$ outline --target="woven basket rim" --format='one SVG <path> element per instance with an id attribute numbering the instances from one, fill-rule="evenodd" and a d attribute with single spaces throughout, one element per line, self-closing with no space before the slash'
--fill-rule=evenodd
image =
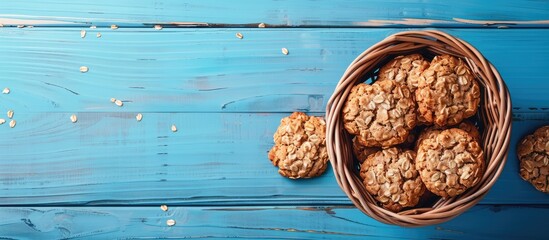
<path id="1" fill-rule="evenodd" d="M 358 56 L 348 67 L 338 83 L 326 107 L 326 144 L 330 161 L 333 168 L 335 177 L 339 185 L 356 207 L 369 216 L 383 223 L 410 227 L 431 225 L 445 222 L 457 216 L 473 206 L 482 199 L 500 176 L 507 158 L 511 129 L 511 98 L 506 85 L 496 68 L 474 47 L 468 43 L 445 32 L 434 30 L 425 30 L 421 31 L 407 31 L 396 33 L 373 45 Z M 486 170 L 479 183 L 459 196 L 447 199 L 440 199 L 430 208 L 418 208 L 395 213 L 379 207 L 374 199 L 365 189 L 360 178 L 355 173 L 350 141 L 344 128 L 341 118 L 341 113 L 343 106 L 352 87 L 363 79 L 372 76 L 380 63 L 392 55 L 405 54 L 419 51 L 423 51 L 433 55 L 448 54 L 464 59 L 478 80 L 482 93 L 479 111 L 480 119 L 485 126 L 482 135 L 482 144 L 485 155 Z"/>

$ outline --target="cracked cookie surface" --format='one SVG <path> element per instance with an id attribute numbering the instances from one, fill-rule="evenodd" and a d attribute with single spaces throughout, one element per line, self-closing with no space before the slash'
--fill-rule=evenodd
<path id="1" fill-rule="evenodd" d="M 377 81 L 371 85 L 361 83 L 353 87 L 346 101 L 343 111 L 344 128 L 351 134 L 355 134 L 361 144 L 368 147 L 387 147 L 402 143 L 407 139 L 409 132 L 417 125 L 415 104 L 408 88 L 401 85 L 393 81 L 386 80 L 384 81 Z"/>
<path id="2" fill-rule="evenodd" d="M 439 126 L 451 126 L 460 123 L 462 120 L 472 116 L 476 113 L 480 102 L 480 88 L 470 69 L 461 59 L 448 55 L 441 55 L 434 58 L 431 63 L 429 68 L 422 72 L 415 95 L 418 106 L 418 113 L 421 119 L 427 123 Z"/>
<path id="3" fill-rule="evenodd" d="M 420 178 L 419 174 L 414 165 L 415 153 L 410 150 L 402 150 L 395 147 L 380 150 L 374 154 L 368 156 L 366 160 L 361 165 L 360 175 L 363 180 L 363 183 L 366 189 L 375 199 L 381 203 L 382 207 L 394 212 L 398 212 L 405 207 L 411 207 L 417 205 L 421 197 L 425 191 L 425 187 Z"/>
<path id="4" fill-rule="evenodd" d="M 520 176 L 526 181 L 530 182 L 537 190 L 545 193 L 549 193 L 549 126 L 543 126 L 535 131 L 534 133 L 523 138 L 519 144 L 517 149 L 517 153 L 520 163 Z"/>
<path id="5" fill-rule="evenodd" d="M 272 163 L 279 168 L 279 174 L 292 179 L 317 177 L 322 174 L 327 168 L 328 157 L 325 138 L 326 128 L 324 120 L 320 117 L 308 116 L 304 113 L 300 112 L 295 112 L 288 117 L 282 119 L 280 125 L 274 135 L 274 140 L 275 144 L 269 152 L 268 156 Z"/>
<path id="6" fill-rule="evenodd" d="M 457 196 L 478 183 L 483 175 L 484 169 L 484 154 L 477 141 L 466 132 L 457 128 L 452 128 L 430 134 L 421 141 L 418 148 L 416 160 L 416 167 L 420 174 L 422 180 L 425 184 L 428 190 L 437 195 L 445 198 Z"/>
<path id="7" fill-rule="evenodd" d="M 429 67 L 429 62 L 424 59 L 422 55 L 418 54 L 412 54 L 408 55 L 404 55 L 398 56 L 380 68 L 377 81 L 388 80 L 392 80 L 404 85 L 408 87 L 412 94 L 416 91 L 421 73 Z"/>

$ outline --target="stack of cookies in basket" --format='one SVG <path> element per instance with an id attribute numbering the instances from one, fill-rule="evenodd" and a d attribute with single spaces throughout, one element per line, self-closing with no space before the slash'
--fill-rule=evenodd
<path id="1" fill-rule="evenodd" d="M 480 141 L 480 135 L 475 125 L 466 119 L 476 114 L 480 101 L 480 88 L 470 69 L 461 59 L 447 55 L 436 56 L 430 62 L 418 53 L 395 58 L 379 69 L 377 78 L 372 85 L 361 83 L 353 87 L 343 109 L 344 128 L 354 136 L 353 143 L 354 153 L 360 167 L 360 175 L 366 190 L 377 200 L 382 207 L 394 212 L 417 205 L 427 191 L 444 198 L 454 197 L 473 187 L 481 180 L 484 170 L 484 156 Z"/>

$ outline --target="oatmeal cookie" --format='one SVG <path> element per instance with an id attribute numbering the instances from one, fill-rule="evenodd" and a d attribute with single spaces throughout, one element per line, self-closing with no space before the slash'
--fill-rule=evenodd
<path id="1" fill-rule="evenodd" d="M 360 175 L 363 180 L 363 183 L 366 189 L 376 200 L 380 202 L 383 207 L 394 212 L 399 212 L 402 208 L 415 206 L 419 201 L 425 191 L 425 187 L 420 178 L 419 174 L 414 165 L 415 152 L 408 150 L 402 150 L 395 147 L 382 150 L 372 155 L 368 156 L 361 166 Z"/>
<path id="2" fill-rule="evenodd" d="M 344 126 L 347 131 L 352 134 L 357 135 L 358 139 L 364 146 L 373 147 L 387 147 L 402 143 L 407 139 L 409 132 L 416 126 L 416 113 L 415 104 L 407 87 L 403 87 L 394 81 L 389 81 L 377 81 L 371 85 L 361 83 L 353 87 L 343 108 Z"/>
<path id="3" fill-rule="evenodd" d="M 520 175 L 524 180 L 529 182 L 538 190 L 545 193 L 549 193 L 549 126 L 543 126 L 535 131 L 534 133 L 523 138 L 519 144 L 517 150 L 518 159 L 520 160 Z"/>
<path id="4" fill-rule="evenodd" d="M 279 173 L 283 176 L 294 179 L 315 177 L 320 175 L 327 169 L 328 156 L 326 148 L 325 136 L 326 128 L 324 120 L 320 117 L 308 116 L 304 113 L 299 112 L 295 112 L 288 117 L 283 118 L 279 127 L 274 135 L 274 140 L 275 144 L 269 152 L 268 156 L 272 163 L 279 168 Z"/>
<path id="5" fill-rule="evenodd" d="M 407 86 L 413 95 L 418 86 L 418 81 L 422 72 L 429 67 L 429 62 L 425 60 L 420 54 L 411 54 L 409 55 L 405 55 L 399 56 L 395 58 L 388 63 L 381 67 L 378 76 L 378 81 L 387 80 L 392 80 Z"/>
<path id="6" fill-rule="evenodd" d="M 418 114 L 425 122 L 439 126 L 452 126 L 458 124 L 463 120 L 474 115 L 477 111 L 478 106 L 480 102 L 480 89 L 477 81 L 466 64 L 461 59 L 448 55 L 442 55 L 434 58 L 427 70 L 423 71 L 419 79 L 418 87 L 415 93 L 416 99 L 418 106 Z"/>
<path id="7" fill-rule="evenodd" d="M 416 160 L 416 167 L 420 174 L 422 180 L 425 184 L 428 190 L 437 195 L 445 198 L 457 196 L 476 184 L 480 181 L 484 171 L 484 154 L 477 141 L 466 132 L 457 128 L 452 128 L 430 134 L 423 139 L 419 145 Z"/>

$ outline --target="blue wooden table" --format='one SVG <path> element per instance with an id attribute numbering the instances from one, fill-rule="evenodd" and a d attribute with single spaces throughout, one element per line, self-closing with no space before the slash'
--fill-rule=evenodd
<path id="1" fill-rule="evenodd" d="M 226 238 L 351 239 L 547 239 L 547 223 L 549 219 L 549 195 L 538 192 L 519 177 L 515 146 L 521 137 L 549 121 L 549 1 L 508 1 L 387 1 L 313 0 L 285 1 L 266 0 L 260 1 L 98 0 L 90 1 L 48 0 L 0 1 L 0 84 L 0 89 L 9 88 L 10 94 L 0 94 L 0 111 L 7 122 L 0 127 L 0 239 L 45 239 Z M 281 177 L 266 157 L 272 143 L 272 136 L 281 118 L 296 110 L 323 116 L 327 100 L 347 65 L 362 51 L 391 34 L 404 30 L 425 28 L 443 30 L 473 44 L 499 69 L 512 94 L 513 128 L 509 157 L 503 174 L 481 203 L 451 221 L 440 225 L 417 228 L 404 228 L 382 224 L 363 214 L 355 208 L 336 184 L 331 168 L 320 178 L 294 181 Z M 5 113 L 13 109 L 16 125 L 11 129 Z M 120 100 L 123 106 L 110 102 L 111 97 Z M 144 117 L 140 122 L 134 119 L 139 112 Z M 288 56 L 281 53 L 282 47 L 289 50 Z M 71 115 L 77 116 L 76 124 L 71 121 Z"/>

